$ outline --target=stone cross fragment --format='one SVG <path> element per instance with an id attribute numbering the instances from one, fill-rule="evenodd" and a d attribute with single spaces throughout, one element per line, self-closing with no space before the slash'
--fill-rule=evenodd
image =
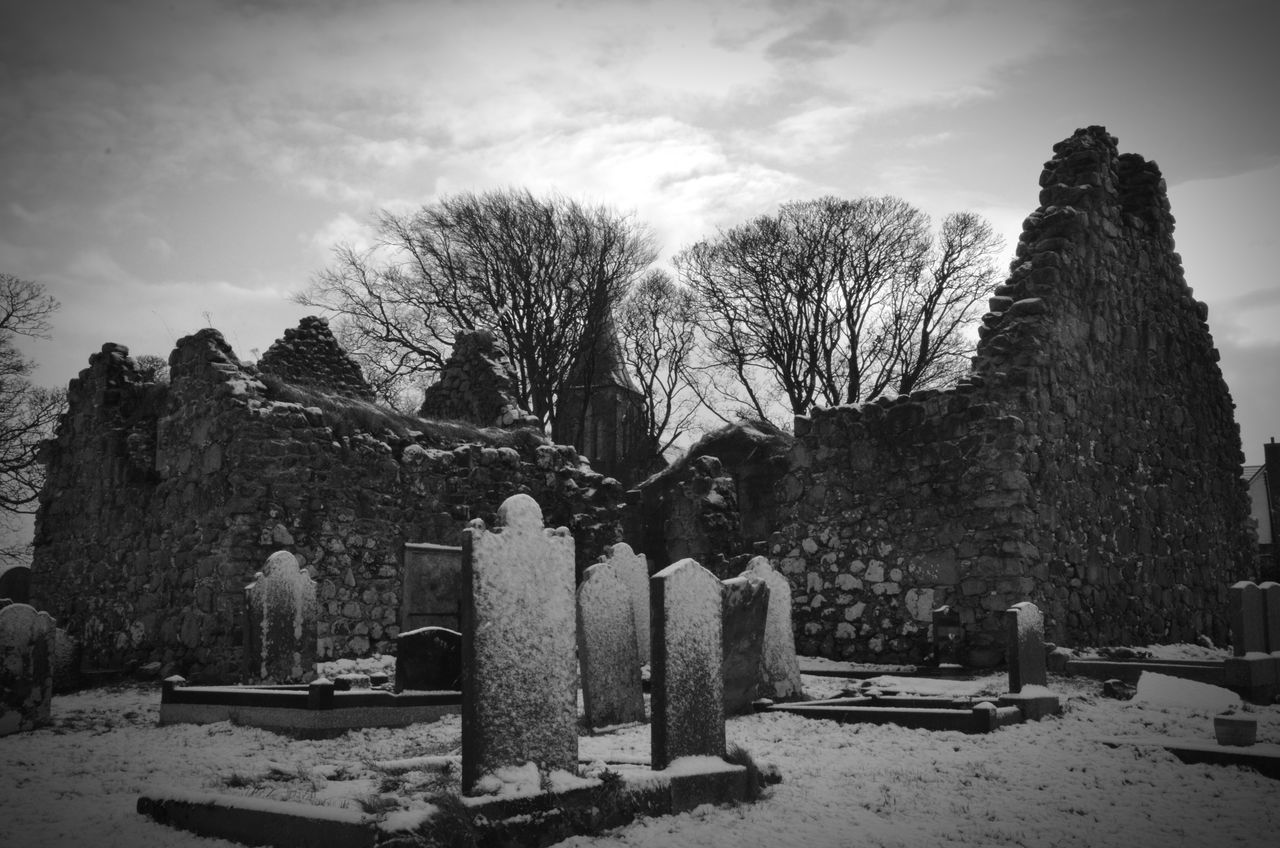
<path id="1" fill-rule="evenodd" d="M 757 556 L 750 561 L 741 576 L 753 575 L 763 580 L 769 588 L 767 615 L 761 656 L 759 696 L 774 699 L 796 697 L 802 693 L 800 671 L 795 647 L 792 620 L 792 597 L 790 583 L 785 576 L 776 571 L 766 556 Z"/>
<path id="2" fill-rule="evenodd" d="M 1233 654 L 1238 657 L 1250 653 L 1267 651 L 1264 625 L 1264 602 L 1260 587 L 1251 581 L 1240 581 L 1229 587 L 1230 613 L 1230 622 L 1232 634 Z"/>
<path id="3" fill-rule="evenodd" d="M 1259 589 L 1262 596 L 1265 628 L 1265 651 L 1274 654 L 1280 653 L 1280 583 L 1269 581 L 1259 584 Z"/>
<path id="4" fill-rule="evenodd" d="M 763 644 L 769 606 L 769 586 L 762 578 L 752 575 L 744 575 L 723 581 L 722 602 L 722 671 L 724 683 L 725 715 L 736 715 L 749 712 L 758 695 Z"/>
<path id="5" fill-rule="evenodd" d="M 619 576 L 627 587 L 632 610 L 637 644 L 637 657 L 641 666 L 650 662 L 650 593 L 648 564 L 645 555 L 635 553 L 627 543 L 617 543 L 610 548 L 606 559 L 614 563 Z"/>
<path id="6" fill-rule="evenodd" d="M 540 506 L 529 495 L 519 494 L 505 500 L 497 512 L 496 525 L 491 531 L 477 518 L 463 533 L 462 626 L 463 703 L 462 718 L 462 781 L 464 793 L 473 793 L 479 780 L 501 768 L 534 762 L 542 769 L 574 771 L 578 756 L 575 643 L 574 542 L 567 528 L 545 529 Z"/>
<path id="7" fill-rule="evenodd" d="M 254 680 L 279 684 L 307 682 L 314 678 L 318 651 L 316 585 L 306 568 L 302 568 L 294 555 L 286 551 L 278 551 L 269 557 L 263 569 L 245 589 L 247 607 L 245 649 L 245 675 L 247 682 Z"/>
<path id="8" fill-rule="evenodd" d="M 1016 604 L 1006 611 L 1007 643 L 1009 691 L 1014 694 L 1021 692 L 1024 687 L 1033 685 L 1042 686 L 1047 685 L 1047 667 L 1044 643 L 1044 626 L 1043 615 L 1036 605 L 1028 601 Z"/>
<path id="9" fill-rule="evenodd" d="M 631 592 L 619 573 L 618 564 L 612 559 L 587 567 L 577 593 L 577 626 L 579 659 L 586 724 L 589 728 L 644 720 L 645 716 L 640 667 L 638 660 Z"/>
<path id="10" fill-rule="evenodd" d="M 33 729 L 50 722 L 53 691 L 53 666 L 52 659 L 55 622 L 47 612 L 39 611 L 24 603 L 14 603 L 0 607 L 0 736 Z"/>
<path id="11" fill-rule="evenodd" d="M 686 756 L 724 756 L 725 738 L 722 662 L 722 584 L 715 576 L 692 559 L 683 559 L 659 571 L 651 579 L 652 658 L 651 675 L 652 745 L 651 768 L 663 770 L 674 760 Z"/>

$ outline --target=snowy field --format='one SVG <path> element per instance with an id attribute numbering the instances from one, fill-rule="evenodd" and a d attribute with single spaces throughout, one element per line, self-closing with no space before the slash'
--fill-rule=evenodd
<path id="1" fill-rule="evenodd" d="M 1213 713 L 1237 698 L 1224 690 L 1148 674 L 1132 702 L 1102 699 L 1098 681 L 1052 677 L 1050 687 L 1065 696 L 1064 716 L 982 735 L 838 724 L 781 714 L 759 714 L 729 720 L 726 735 L 762 762 L 777 765 L 784 778 L 759 804 L 722 808 L 702 807 L 684 814 L 641 821 L 598 837 L 579 837 L 560 844 L 576 846 L 922 846 L 1071 846 L 1141 848 L 1272 845 L 1280 828 L 1280 783 L 1241 768 L 1183 764 L 1161 748 L 1106 747 L 1100 737 L 1157 735 L 1211 742 Z M 288 800 L 304 782 L 310 797 L 338 805 L 356 803 L 332 789 L 330 778 L 374 761 L 459 752 L 459 718 L 397 730 L 361 730 L 327 741 L 293 741 L 265 730 L 228 724 L 158 726 L 159 686 L 140 685 L 93 690 L 55 698 L 53 726 L 0 739 L 0 845 L 167 848 L 233 845 L 164 827 L 134 812 L 138 795 L 150 788 L 251 793 Z M 648 756 L 648 726 L 632 726 L 581 739 L 582 756 Z M 994 693 L 1004 690 L 1003 674 L 972 681 L 884 679 L 877 682 L 926 693 Z M 1280 706 L 1256 707 L 1259 742 L 1280 743 Z M 805 676 L 810 696 L 832 696 L 853 682 Z"/>

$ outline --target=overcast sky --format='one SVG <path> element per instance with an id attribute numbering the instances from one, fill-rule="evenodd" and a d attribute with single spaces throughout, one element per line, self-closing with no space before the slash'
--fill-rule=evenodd
<path id="1" fill-rule="evenodd" d="M 970 209 L 991 218 L 1012 249 L 1024 217 L 1037 206 L 1037 178 L 1053 144 L 1085 125 L 1104 124 L 1126 150 L 1157 161 L 1167 178 L 1187 280 L 1210 307 L 1210 324 L 1238 409 L 1248 461 L 1261 462 L 1261 443 L 1280 431 L 1280 293 L 1272 259 L 1280 216 L 1279 3 L 1160 0 L 733 2 L 449 2 L 350 0 L 185 2 L 41 0 L 0 5 L 0 271 L 43 283 L 62 303 L 51 342 L 30 345 L 42 384 L 65 384 L 107 340 L 166 357 L 176 339 L 211 323 L 249 360 L 310 311 L 289 301 L 327 261 L 336 241 L 360 242 L 376 209 L 409 209 L 450 192 L 521 186 L 633 211 L 657 231 L 666 258 L 686 244 L 793 200 L 823 195 L 897 194 L 935 216 Z"/>

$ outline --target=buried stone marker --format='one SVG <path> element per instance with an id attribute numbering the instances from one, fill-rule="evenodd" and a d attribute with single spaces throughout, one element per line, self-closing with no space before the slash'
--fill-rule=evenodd
<path id="1" fill-rule="evenodd" d="M 52 644 L 55 628 L 54 620 L 49 614 L 22 603 L 13 603 L 0 608 L 0 736 L 33 729 L 50 722 L 53 689 Z"/>
<path id="2" fill-rule="evenodd" d="M 792 605 L 790 584 L 786 577 L 776 571 L 766 557 L 758 556 L 750 561 L 741 576 L 756 576 L 768 585 L 768 610 L 765 623 L 759 677 L 759 696 L 774 699 L 792 698 L 801 695 L 801 681 L 792 628 Z"/>
<path id="3" fill-rule="evenodd" d="M 1043 686 L 1047 684 L 1047 668 L 1044 641 L 1044 626 L 1043 615 L 1036 605 L 1028 601 L 1016 604 L 1006 611 L 1009 692 L 1017 694 L 1026 686 Z"/>
<path id="4" fill-rule="evenodd" d="M 754 575 L 745 574 L 722 582 L 722 669 L 726 715 L 737 715 L 751 711 L 753 701 L 758 697 L 763 642 L 769 605 L 769 586 L 763 579 Z"/>
<path id="5" fill-rule="evenodd" d="M 245 589 L 247 606 L 244 675 L 246 679 L 279 684 L 307 682 L 316 677 L 317 635 L 316 583 L 306 569 L 301 567 L 294 555 L 286 551 L 278 551 L 269 557 L 263 569 Z"/>
<path id="6" fill-rule="evenodd" d="M 664 769 L 675 759 L 686 756 L 724 756 L 725 734 L 722 664 L 722 582 L 692 559 L 683 559 L 663 569 L 651 578 L 652 615 L 652 769 Z"/>
<path id="7" fill-rule="evenodd" d="M 463 791 L 474 795 L 482 778 L 502 768 L 534 762 L 543 769 L 573 771 L 577 764 L 577 687 L 575 662 L 574 543 L 566 528 L 544 529 L 541 508 L 530 496 L 521 494 L 508 498 L 497 511 L 497 526 L 490 531 L 479 518 L 464 531 L 462 596 L 463 650 L 462 775 Z"/>
<path id="8" fill-rule="evenodd" d="M 588 728 L 645 720 L 640 668 L 638 661 L 631 596 L 615 562 L 611 559 L 588 567 L 577 591 L 577 633 L 585 717 Z"/>

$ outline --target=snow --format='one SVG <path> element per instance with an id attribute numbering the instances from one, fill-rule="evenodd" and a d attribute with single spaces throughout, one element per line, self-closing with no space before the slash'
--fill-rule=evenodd
<path id="1" fill-rule="evenodd" d="M 1167 706 L 1181 707 L 1198 714 L 1211 715 L 1233 708 L 1239 708 L 1242 704 L 1241 698 L 1230 690 L 1209 684 L 1181 679 L 1167 675 L 1145 671 L 1139 676 L 1133 701 L 1142 704 L 1148 704 L 1156 707 Z"/>
<path id="2" fill-rule="evenodd" d="M 783 778 L 758 804 L 699 808 L 680 815 L 643 820 L 598 837 L 577 837 L 561 844 L 572 848 L 784 845 L 825 846 L 1065 846 L 1157 848 L 1186 845 L 1245 846 L 1270 845 L 1280 827 L 1277 782 L 1242 768 L 1184 764 L 1158 746 L 1103 746 L 1101 737 L 1166 737 L 1213 742 L 1212 704 L 1199 699 L 1197 684 L 1144 674 L 1143 698 L 1127 702 L 1101 698 L 1099 681 L 1051 676 L 1048 689 L 1064 696 L 1063 716 L 978 735 L 816 721 L 780 712 L 734 717 L 727 722 L 727 740 L 780 769 Z M 369 763 L 426 758 L 458 756 L 460 722 L 457 716 L 401 729 L 364 729 L 330 740 L 296 741 L 261 729 L 228 724 L 158 726 L 159 688 L 153 684 L 93 690 L 53 699 L 54 726 L 0 739 L 0 812 L 4 845 L 39 847 L 228 848 L 234 843 L 203 838 L 158 824 L 134 811 L 138 795 L 153 786 L 200 795 L 231 792 L 237 776 L 262 777 L 262 788 L 237 791 L 267 800 L 291 800 L 283 777 L 322 786 L 329 805 L 339 806 L 340 775 L 362 776 Z M 649 750 L 649 726 L 633 725 L 580 739 L 581 754 L 589 761 L 646 760 Z M 901 691 L 998 692 L 1002 674 L 967 681 L 882 677 Z M 1260 743 L 1280 743 L 1280 706 L 1253 707 Z M 804 675 L 804 688 L 819 697 L 858 682 Z M 414 822 L 430 810 L 426 803 L 388 814 L 388 821 Z M 354 798 L 340 809 L 361 812 Z"/>

